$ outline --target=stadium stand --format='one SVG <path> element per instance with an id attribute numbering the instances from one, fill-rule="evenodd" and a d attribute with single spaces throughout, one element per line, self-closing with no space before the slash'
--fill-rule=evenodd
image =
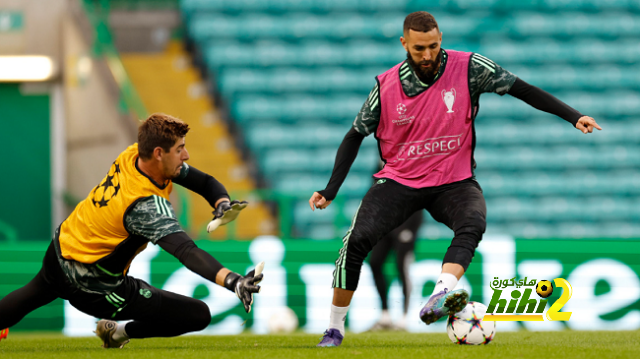
<path id="1" fill-rule="evenodd" d="M 628 237 L 640 234 L 639 213 L 636 196 L 640 192 L 638 148 L 640 137 L 629 128 L 640 113 L 640 72 L 633 68 L 640 59 L 640 2 L 629 0 L 554 1 L 550 0 L 444 0 L 436 1 L 400 0 L 269 0 L 183 0 L 180 5 L 187 36 L 218 94 L 223 99 L 270 189 L 300 197 L 293 205 L 281 209 L 280 216 L 293 216 L 294 235 L 316 238 L 333 238 L 342 235 L 358 202 L 371 184 L 371 175 L 377 165 L 376 141 L 368 137 L 337 200 L 338 204 L 319 214 L 310 212 L 306 202 L 312 192 L 323 188 L 328 180 L 337 148 L 374 83 L 373 77 L 406 58 L 398 40 L 405 14 L 422 9 L 434 14 L 443 33 L 443 47 L 481 53 L 528 82 L 549 91 L 583 113 L 594 117 L 606 130 L 586 137 L 562 120 L 540 112 L 509 96 L 483 95 L 477 121 L 476 174 L 486 194 L 488 209 L 488 233 L 506 233 L 519 237 Z M 423 237 L 447 237 L 451 231 L 429 220 L 421 233 Z"/>

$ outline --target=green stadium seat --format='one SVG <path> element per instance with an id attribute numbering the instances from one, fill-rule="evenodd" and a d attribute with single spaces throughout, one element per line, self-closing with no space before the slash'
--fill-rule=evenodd
<path id="1" fill-rule="evenodd" d="M 245 131 L 245 136 L 247 140 L 247 145 L 256 153 L 262 153 L 267 150 L 272 149 L 284 149 L 288 148 L 311 149 L 323 148 L 335 151 L 341 143 L 346 132 L 351 128 L 350 124 L 336 125 L 329 126 L 320 124 L 316 126 L 285 125 L 276 123 L 268 124 L 263 123 L 258 126 L 253 126 Z M 361 144 L 361 151 L 377 152 L 377 143 L 371 136 Z"/>
<path id="2" fill-rule="evenodd" d="M 231 67 L 222 69 L 218 76 L 218 89 L 227 98 L 240 93 L 262 94 L 309 93 L 317 93 L 321 94 L 341 92 L 349 92 L 362 93 L 364 97 L 373 86 L 375 77 L 388 69 L 381 67 L 368 67 L 361 69 L 342 67 L 334 67 L 315 69 L 299 67 L 290 67 L 270 69 L 255 69 L 235 68 Z M 562 93 L 562 91 L 600 92 L 624 89 L 640 91 L 640 72 L 631 67 L 608 66 L 599 66 L 577 67 L 570 65 L 556 65 L 548 67 L 536 67 L 508 66 L 508 70 L 529 83 L 554 93 Z M 483 100 L 491 95 L 483 95 Z M 595 72 L 599 76 L 592 76 Z"/>
<path id="3" fill-rule="evenodd" d="M 406 52 L 401 47 L 394 43 L 378 43 L 374 41 L 361 41 L 337 44 L 332 42 L 318 41 L 305 42 L 298 44 L 291 44 L 275 41 L 259 41 L 251 44 L 238 42 L 220 42 L 212 43 L 204 48 L 204 56 L 207 66 L 216 73 L 219 67 L 231 66 L 263 67 L 286 66 L 305 66 L 309 67 L 324 66 L 346 66 L 353 67 L 394 65 L 404 60 Z M 354 51 L 357 47 L 358 51 Z"/>
<path id="4" fill-rule="evenodd" d="M 320 13 L 350 11 L 363 11 L 370 12 L 375 11 L 404 10 L 408 0 L 317 0 L 313 1 L 301 0 L 271 0 L 267 1 L 251 0 L 181 0 L 181 9 L 187 16 L 200 11 L 233 13 L 262 12 L 282 13 L 285 12 L 305 12 Z"/>
<path id="5" fill-rule="evenodd" d="M 322 211 L 311 211 L 308 202 L 302 200 L 297 202 L 296 202 L 293 215 L 295 223 L 298 225 L 304 225 L 312 223 L 322 223 L 330 225 L 336 220 L 336 217 L 341 216 L 340 212 L 341 208 L 338 206 L 330 206 Z M 310 197 L 313 192 L 308 194 Z"/>
<path id="6" fill-rule="evenodd" d="M 280 96 L 237 96 L 231 112 L 239 123 L 270 121 L 280 121 L 284 122 L 328 120 L 345 123 L 344 119 L 348 119 L 346 123 L 351 123 L 359 111 L 367 96 L 351 95 L 343 96 Z"/>
<path id="7" fill-rule="evenodd" d="M 358 207 L 360 202 L 360 199 L 350 200 L 327 207 L 327 209 L 320 211 L 320 215 L 315 211 L 311 211 L 307 199 L 296 202 L 294 209 L 294 216 L 298 224 L 317 223 L 325 223 L 330 224 L 334 222 L 337 216 L 343 222 L 348 223 L 350 222 Z M 339 198 L 336 202 L 341 202 Z"/>
<path id="8" fill-rule="evenodd" d="M 375 83 L 375 76 L 384 72 L 386 68 L 370 67 L 362 69 L 356 69 L 340 67 L 313 69 L 294 67 L 271 69 L 256 69 L 226 68 L 221 71 L 218 77 L 218 86 L 221 93 L 225 96 L 229 97 L 239 93 L 277 94 L 292 93 L 321 93 L 352 92 L 361 93 L 364 100 Z"/>
<path id="9" fill-rule="evenodd" d="M 265 151 L 261 156 L 261 165 L 264 173 L 268 175 L 278 176 L 286 171 L 293 172 L 307 171 L 310 172 L 321 172 L 330 174 L 334 164 L 337 148 L 310 149 L 274 149 Z M 364 149 L 359 152 L 358 156 L 351 169 L 354 171 L 362 171 L 372 174 L 377 167 L 377 163 L 379 156 L 377 152 L 373 149 Z"/>
<path id="10" fill-rule="evenodd" d="M 630 117 L 640 115 L 640 93 L 633 91 L 612 91 L 605 93 L 571 92 L 553 93 L 557 97 L 583 113 L 588 114 L 593 117 Z M 514 119 L 523 118 L 540 117 L 541 113 L 537 110 L 523 102 L 510 96 L 501 97 L 490 95 L 481 96 L 480 102 L 482 109 L 480 113 L 478 122 L 482 122 L 481 118 L 489 113 L 500 114 L 501 117 L 514 118 Z M 549 116 L 551 119 L 556 117 Z"/>
<path id="11" fill-rule="evenodd" d="M 591 36 L 615 37 L 639 35 L 640 29 L 638 16 L 627 13 L 614 12 L 606 13 L 588 14 L 579 12 L 565 13 L 552 15 L 541 13 L 524 12 L 511 15 L 506 25 L 512 35 L 516 35 L 524 37 L 535 36 L 552 36 L 556 37 Z"/>
<path id="12" fill-rule="evenodd" d="M 593 223 L 572 221 L 569 223 L 562 223 L 556 224 L 550 223 L 528 222 L 514 222 L 506 224 L 488 224 L 486 234 L 508 234 L 518 238 L 567 238 L 586 239 L 619 238 L 635 238 L 640 231 L 640 225 L 626 222 L 597 222 Z"/>
<path id="13" fill-rule="evenodd" d="M 636 90 L 640 89 L 640 72 L 632 67 L 611 65 L 578 66 L 565 64 L 563 65 L 539 66 L 506 66 L 508 70 L 529 83 L 550 91 L 557 90 L 572 90 L 598 92 L 627 88 Z"/>
<path id="14" fill-rule="evenodd" d="M 297 173 L 292 172 L 288 174 L 279 175 L 273 182 L 273 188 L 280 192 L 295 194 L 308 194 L 309 196 L 314 192 L 325 188 L 330 178 L 330 172 L 325 174 L 324 176 L 310 173 L 309 172 Z M 349 174 L 340 190 L 340 194 L 348 194 L 351 196 L 361 198 L 372 185 L 372 171 L 367 173 L 363 172 L 354 172 Z"/>
<path id="15" fill-rule="evenodd" d="M 341 43 L 314 40 L 294 44 L 278 41 L 258 41 L 251 43 L 228 41 L 218 41 L 204 44 L 204 56 L 207 66 L 216 74 L 220 68 L 244 66 L 251 68 L 259 67 L 300 66 L 309 67 L 340 66 L 358 68 L 365 66 L 390 67 L 404 60 L 406 53 L 396 42 L 379 42 L 367 40 L 352 41 Z M 626 40 L 610 43 L 587 41 L 558 42 L 548 38 L 533 41 L 521 42 L 507 40 L 484 46 L 467 42 L 455 42 L 445 43 L 445 48 L 479 52 L 506 68 L 512 64 L 541 65 L 550 66 L 571 64 L 578 65 L 591 64 L 598 65 L 609 64 L 628 65 L 640 61 L 640 48 L 635 41 Z M 609 56 L 613 52 L 617 56 Z"/>
<path id="16" fill-rule="evenodd" d="M 505 223 L 523 221 L 558 222 L 582 221 L 591 222 L 618 220 L 637 220 L 639 212 L 633 209 L 635 202 L 627 198 L 593 197 L 586 199 L 582 197 L 551 197 L 535 199 L 508 197 L 506 198 L 487 199 L 487 206 L 492 209 L 490 213 L 491 221 Z"/>
<path id="17" fill-rule="evenodd" d="M 232 105 L 232 113 L 235 119 L 241 123 L 269 121 L 291 122 L 321 119 L 325 121 L 340 122 L 347 120 L 351 122 L 360 109 L 366 95 L 348 93 L 341 96 L 296 96 L 292 95 L 276 96 L 241 95 L 235 97 L 235 101 Z M 575 93 L 558 94 L 559 98 L 582 112 L 595 118 L 612 117 L 631 117 L 640 115 L 640 93 L 627 91 L 607 94 Z M 482 110 L 476 122 L 482 123 L 486 115 L 495 114 L 514 120 L 526 120 L 545 117 L 551 120 L 547 123 L 551 125 L 557 124 L 561 120 L 551 115 L 545 115 L 521 101 L 510 96 L 500 97 L 488 94 L 480 99 Z M 574 132 L 573 136 L 580 133 Z"/>
<path id="18" fill-rule="evenodd" d="M 535 170 L 567 170 L 590 169 L 600 170 L 619 169 L 632 169 L 640 164 L 640 158 L 634 155 L 640 148 L 617 146 L 611 149 L 607 146 L 601 147 L 571 146 L 565 147 L 559 146 L 551 148 L 542 146 L 533 148 L 513 146 L 513 147 L 497 149 L 478 148 L 475 153 L 475 158 L 479 168 L 483 170 L 494 170 L 498 169 L 508 171 Z"/>
<path id="19" fill-rule="evenodd" d="M 234 39 L 251 40 L 257 38 L 267 39 L 272 38 L 291 40 L 298 40 L 311 38 L 341 40 L 357 38 L 386 39 L 395 38 L 402 35 L 402 25 L 405 15 L 401 13 L 363 16 L 357 13 L 318 15 L 299 13 L 280 15 L 268 15 L 257 13 L 247 15 L 233 16 L 217 13 L 203 13 L 194 15 L 190 21 L 188 30 L 193 39 L 197 41 L 202 41 L 214 39 Z"/>
<path id="20" fill-rule="evenodd" d="M 551 38 L 538 38 L 534 40 L 522 41 L 508 40 L 493 42 L 488 46 L 482 46 L 475 49 L 471 47 L 467 51 L 476 51 L 502 65 L 511 63 L 526 64 L 543 64 L 548 65 L 569 63 L 580 64 L 599 64 L 608 63 L 629 64 L 640 59 L 640 48 L 635 40 L 623 40 L 612 42 L 585 40 L 558 41 Z M 614 52 L 616 56 L 610 56 Z"/>
<path id="21" fill-rule="evenodd" d="M 567 145 L 571 144 L 582 145 L 595 145 L 599 146 L 610 145 L 617 145 L 623 143 L 640 143 L 640 133 L 629 131 L 628 125 L 624 122 L 618 123 L 607 123 L 605 132 L 599 132 L 600 136 L 585 136 L 571 125 L 559 118 L 539 118 L 534 117 L 532 121 L 525 123 L 508 119 L 494 119 L 488 123 L 481 120 L 476 122 L 477 143 L 482 147 L 497 146 L 507 146 L 523 144 L 540 146 L 545 145 Z"/>
<path id="22" fill-rule="evenodd" d="M 218 12 L 231 13 L 264 12 L 275 13 L 298 12 L 323 13 L 348 11 L 353 12 L 376 12 L 399 11 L 408 12 L 420 10 L 439 11 L 448 11 L 493 10 L 497 11 L 528 10 L 546 11 L 551 10 L 580 11 L 629 10 L 640 10 L 640 4 L 634 0 L 586 0 L 582 1 L 568 0 L 521 0 L 517 1 L 507 0 L 317 0 L 313 1 L 295 0 L 271 0 L 267 1 L 251 0 L 181 0 L 181 9 L 187 16 L 199 12 Z"/>
<path id="23" fill-rule="evenodd" d="M 587 191 L 591 195 L 635 196 L 640 195 L 640 172 L 631 169 L 629 170 L 599 171 L 598 170 L 563 172 L 542 172 L 538 170 L 515 172 L 477 171 L 476 176 L 487 198 L 510 196 L 527 196 L 539 197 L 547 195 L 569 196 L 579 196 Z"/>
<path id="24" fill-rule="evenodd" d="M 244 66 L 248 68 L 289 66 L 312 67 L 340 66 L 352 68 L 359 68 L 371 66 L 382 67 L 390 67 L 404 60 L 406 53 L 396 42 L 380 42 L 364 40 L 341 43 L 314 40 L 294 44 L 278 41 L 258 41 L 251 43 L 228 41 L 220 41 L 204 44 L 204 58 L 209 69 L 218 74 L 219 68 Z M 568 42 L 560 42 L 549 39 L 540 39 L 535 41 L 521 42 L 507 40 L 484 46 L 468 42 L 455 42 L 445 43 L 446 48 L 478 52 L 508 69 L 511 64 L 553 66 L 570 64 L 575 65 L 628 65 L 640 61 L 640 48 L 636 42 L 626 40 L 609 43 L 576 41 Z M 539 71 L 533 75 L 541 76 Z M 609 56 L 613 52 L 617 56 Z"/>
<path id="25" fill-rule="evenodd" d="M 343 13 L 322 15 L 298 13 L 280 15 L 259 13 L 244 14 L 236 16 L 220 13 L 200 13 L 193 16 L 189 23 L 189 34 L 197 41 L 216 39 L 235 39 L 250 40 L 258 38 L 266 39 L 271 38 L 293 40 L 314 38 L 338 40 L 361 38 L 388 40 L 402 35 L 402 24 L 405 13 L 364 14 L 354 13 Z M 448 38 L 466 38 L 473 39 L 485 35 L 501 35 L 511 37 L 554 37 L 565 38 L 591 36 L 614 37 L 638 35 L 640 31 L 640 16 L 628 14 L 613 13 L 597 14 L 566 13 L 552 16 L 543 13 L 518 12 L 503 16 L 469 16 L 469 14 L 446 14 L 438 15 L 439 26 L 446 33 Z"/>
<path id="26" fill-rule="evenodd" d="M 516 1 L 512 0 L 442 0 L 438 1 L 424 0 L 412 0 L 406 5 L 407 11 L 414 11 L 437 8 L 450 11 L 491 10 L 498 12 L 507 12 L 515 10 L 531 10 L 543 12 L 563 10 L 595 11 L 616 10 L 640 10 L 640 4 L 634 0 L 520 0 Z"/>

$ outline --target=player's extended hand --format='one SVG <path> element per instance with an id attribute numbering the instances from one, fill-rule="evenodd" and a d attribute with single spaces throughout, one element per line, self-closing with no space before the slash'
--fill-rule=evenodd
<path id="1" fill-rule="evenodd" d="M 321 210 L 326 208 L 330 205 L 332 201 L 327 201 L 322 195 L 317 192 L 314 192 L 309 201 L 310 206 L 313 212 L 316 208 L 322 209 Z"/>
<path id="2" fill-rule="evenodd" d="M 592 133 L 594 128 L 599 129 L 597 130 L 602 130 L 602 129 L 596 122 L 592 117 L 586 116 L 582 116 L 578 121 L 575 127 L 580 130 L 585 134 L 590 133 Z"/>
<path id="3" fill-rule="evenodd" d="M 264 262 L 260 262 L 256 267 L 244 276 L 240 276 L 238 273 L 230 273 L 225 280 L 225 286 L 226 288 L 234 291 L 243 304 L 246 313 L 250 313 L 253 300 L 253 294 L 260 292 L 261 287 L 257 285 L 262 281 L 263 277 L 262 271 L 264 267 Z"/>
<path id="4" fill-rule="evenodd" d="M 207 229 L 208 234 L 219 227 L 219 226 L 224 225 L 236 219 L 240 213 L 240 211 L 247 207 L 248 203 L 247 201 L 242 201 L 234 200 L 230 202 L 226 201 L 219 203 L 217 207 L 213 213 L 214 217 L 212 221 L 208 224 Z"/>

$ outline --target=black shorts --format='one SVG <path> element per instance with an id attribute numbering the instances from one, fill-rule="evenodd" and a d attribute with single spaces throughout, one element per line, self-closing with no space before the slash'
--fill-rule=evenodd
<path id="1" fill-rule="evenodd" d="M 98 318 L 118 320 L 139 319 L 152 317 L 160 311 L 163 291 L 150 285 L 144 281 L 127 275 L 124 281 L 114 292 L 105 294 L 89 293 L 80 289 L 69 281 L 60 266 L 53 243 L 49 246 L 44 258 L 42 269 L 37 275 L 41 277 L 47 285 L 49 290 L 60 298 L 68 300 L 74 307 L 83 312 Z"/>
<path id="2" fill-rule="evenodd" d="M 333 286 L 353 291 L 357 286 L 361 267 L 364 260 L 373 247 L 386 235 L 402 224 L 417 211 L 426 209 L 436 221 L 443 223 L 453 230 L 455 235 L 444 259 L 444 263 L 454 263 L 462 265 L 466 271 L 486 226 L 486 204 L 480 187 L 473 177 L 462 181 L 440 186 L 417 189 L 405 186 L 389 179 L 378 179 L 364 197 L 355 215 L 351 226 L 343 239 L 343 246 L 336 264 Z"/>

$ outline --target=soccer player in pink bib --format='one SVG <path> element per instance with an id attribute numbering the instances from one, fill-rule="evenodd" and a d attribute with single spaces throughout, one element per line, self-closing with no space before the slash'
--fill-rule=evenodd
<path id="1" fill-rule="evenodd" d="M 467 303 L 469 295 L 465 290 L 453 290 L 468 267 L 486 228 L 486 205 L 481 189 L 474 176 L 475 163 L 473 154 L 475 146 L 474 120 L 478 112 L 480 94 L 490 92 L 511 95 L 542 111 L 557 115 L 586 134 L 601 128 L 592 117 L 585 116 L 548 93 L 527 83 L 480 54 L 441 49 L 442 34 L 434 17 L 425 11 L 411 13 L 405 18 L 401 42 L 407 53 L 407 59 L 377 77 L 375 85 L 338 150 L 334 169 L 326 189 L 314 193 L 309 201 L 312 210 L 329 206 L 347 175 L 364 137 L 373 133 L 378 142 L 381 157 L 385 164 L 384 168 L 373 176 L 377 179 L 363 199 L 343 240 L 344 245 L 337 260 L 333 283 L 334 293 L 329 327 L 318 347 L 340 346 L 344 337 L 344 323 L 351 299 L 357 287 L 363 261 L 379 240 L 404 222 L 417 210 L 426 209 L 437 220 L 453 230 L 454 237 L 444 257 L 442 269 L 433 293 L 420 313 L 421 319 L 428 325 L 444 316 L 461 310 Z"/>

